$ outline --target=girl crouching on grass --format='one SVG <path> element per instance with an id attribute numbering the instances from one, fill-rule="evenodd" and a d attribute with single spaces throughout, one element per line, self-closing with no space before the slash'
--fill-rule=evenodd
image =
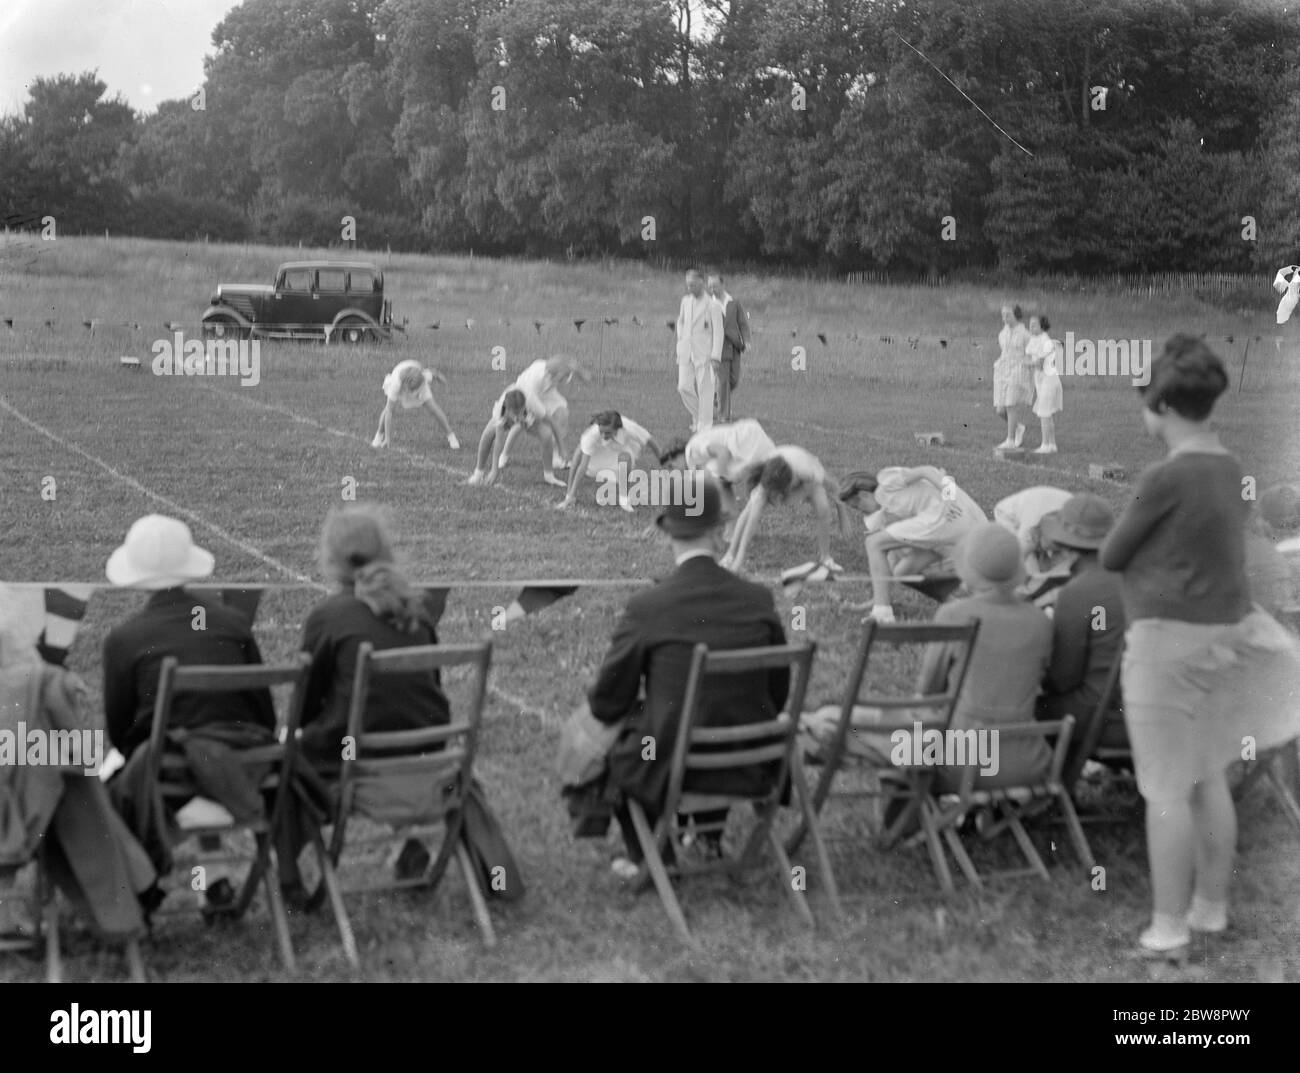
<path id="1" fill-rule="evenodd" d="M 494 405 L 493 413 L 486 425 L 480 440 L 475 469 L 466 483 L 472 486 L 494 484 L 500 471 L 506 444 L 514 429 L 521 428 L 541 442 L 543 477 L 547 483 L 564 488 L 566 483 L 555 475 L 554 470 L 558 442 L 550 420 L 545 416 L 541 402 L 516 387 L 507 389 Z"/>
<path id="2" fill-rule="evenodd" d="M 1244 561 L 1244 526 L 1247 514 L 1241 467 L 1208 424 L 1214 403 L 1229 385 L 1221 360 L 1198 338 L 1175 334 L 1153 364 L 1150 382 L 1141 388 L 1144 429 L 1169 447 L 1169 456 L 1141 473 L 1130 503 L 1099 550 L 1101 567 L 1121 574 L 1129 622 L 1121 672 L 1125 720 L 1133 751 L 1138 787 L 1145 801 L 1153 909 L 1151 923 L 1138 939 L 1144 956 L 1179 958 L 1187 949 L 1191 932 L 1224 932 L 1237 835 L 1235 809 L 1227 778 L 1228 765 L 1300 735 L 1300 642 L 1250 601 Z"/>
<path id="3" fill-rule="evenodd" d="M 446 416 L 435 400 L 429 382 L 434 379 L 445 385 L 447 379 L 438 371 L 424 368 L 418 361 L 408 360 L 400 363 L 386 376 L 382 386 L 386 402 L 380 417 L 378 429 L 370 446 L 376 448 L 386 448 L 390 442 L 393 414 L 399 403 L 403 409 L 422 407 L 428 410 L 442 427 L 449 447 L 457 451 L 460 446 Z"/>
<path id="4" fill-rule="evenodd" d="M 836 573 L 843 570 L 830 556 L 831 528 L 837 517 L 842 535 L 850 539 L 854 531 L 853 513 L 839 498 L 839 486 L 835 478 L 827 473 L 819 459 L 803 448 L 791 444 L 777 447 L 766 461 L 753 463 L 741 474 L 737 483 L 748 492 L 748 499 L 737 521 L 726 556 L 721 561 L 721 566 L 740 572 L 765 505 L 810 503 L 816 516 L 817 563 Z"/>

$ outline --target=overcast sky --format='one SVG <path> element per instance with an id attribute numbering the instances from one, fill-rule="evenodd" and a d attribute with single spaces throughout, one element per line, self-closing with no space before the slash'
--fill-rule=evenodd
<path id="1" fill-rule="evenodd" d="M 119 93 L 137 110 L 152 111 L 160 101 L 190 95 L 203 83 L 203 57 L 212 52 L 211 32 L 227 11 L 239 5 L 237 0 L 0 0 L 0 114 L 20 112 L 34 78 L 97 69 L 110 99 Z"/>

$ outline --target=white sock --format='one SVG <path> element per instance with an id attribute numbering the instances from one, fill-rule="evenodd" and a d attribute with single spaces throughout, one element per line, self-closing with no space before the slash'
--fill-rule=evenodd
<path id="1" fill-rule="evenodd" d="M 1198 894 L 1193 897 L 1191 908 L 1187 916 L 1187 924 L 1192 929 L 1205 932 L 1217 932 L 1225 930 L 1227 926 L 1227 903 L 1212 902 Z"/>

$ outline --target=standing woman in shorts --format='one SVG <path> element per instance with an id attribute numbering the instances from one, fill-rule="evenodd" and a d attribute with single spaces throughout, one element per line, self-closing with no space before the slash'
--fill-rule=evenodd
<path id="1" fill-rule="evenodd" d="M 1020 446 L 1025 435 L 1025 424 L 1034 398 L 1033 371 L 1026 352 L 1030 334 L 1023 323 L 1023 314 L 1020 305 L 1004 305 L 1001 310 L 1003 325 L 998 338 L 1001 353 L 994 366 L 994 409 L 999 416 L 1006 415 L 1008 436 L 998 449 Z"/>
<path id="2" fill-rule="evenodd" d="M 1250 601 L 1244 562 L 1244 526 L 1248 511 L 1241 468 L 1208 423 L 1215 401 L 1229 385 L 1221 360 L 1199 339 L 1181 334 L 1170 338 L 1152 368 L 1150 382 L 1141 388 L 1145 430 L 1168 445 L 1169 455 L 1140 474 L 1131 502 L 1100 548 L 1100 566 L 1121 574 L 1129 625 L 1122 667 L 1124 715 L 1133 751 L 1139 789 L 1144 797 L 1153 902 L 1152 922 L 1138 940 L 1143 955 L 1177 957 L 1185 951 L 1192 931 L 1223 932 L 1237 836 L 1236 814 L 1225 771 L 1231 763 L 1300 735 L 1300 643 Z"/>

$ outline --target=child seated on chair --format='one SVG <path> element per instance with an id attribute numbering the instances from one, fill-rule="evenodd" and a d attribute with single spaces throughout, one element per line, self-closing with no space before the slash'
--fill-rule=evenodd
<path id="1" fill-rule="evenodd" d="M 1052 624 L 1044 613 L 1014 593 L 1022 572 L 1020 546 L 1015 536 L 994 522 L 977 525 L 963 540 L 957 552 L 957 572 L 972 595 L 939 606 L 933 622 L 947 626 L 979 620 L 980 628 L 951 724 L 954 729 L 966 729 L 977 723 L 993 730 L 999 725 L 1034 721 L 1035 699 L 1051 656 Z M 996 772 L 980 770 L 975 782 L 975 790 L 1022 783 L 1046 773 L 1052 754 L 1043 738 L 1026 738 L 998 743 Z M 945 690 L 958 653 L 949 645 L 933 645 L 927 650 L 918 678 L 918 692 L 933 693 Z M 962 768 L 948 767 L 940 772 L 935 792 L 955 792 L 961 784 Z"/>
<path id="2" fill-rule="evenodd" d="M 1018 541 L 1008 530 L 994 523 L 983 523 L 966 536 L 957 553 L 956 570 L 972 595 L 940 605 L 933 621 L 937 625 L 956 625 L 978 620 L 981 627 L 951 725 L 955 729 L 1032 721 L 1038 687 L 1051 653 L 1051 623 L 1045 614 L 1014 593 L 1022 571 Z M 890 757 L 899 742 L 894 736 L 899 730 L 913 731 L 913 720 L 934 722 L 934 709 L 884 711 L 859 704 L 852 710 L 849 752 L 875 759 Z M 1051 753 L 1042 739 L 1026 739 L 998 745 L 997 770 L 978 775 L 975 789 L 1020 783 L 1046 771 Z M 916 680 L 917 697 L 943 693 L 961 652 L 952 644 L 929 644 Z M 803 714 L 800 725 L 805 746 L 815 743 L 824 747 L 833 733 L 841 710 L 837 704 Z M 962 768 L 944 768 L 935 792 L 956 793 L 962 778 Z"/>
<path id="3" fill-rule="evenodd" d="M 427 596 L 410 586 L 396 565 L 392 537 L 379 507 L 359 502 L 332 510 L 321 533 L 320 558 L 322 570 L 339 589 L 312 608 L 304 624 L 300 648 L 312 658 L 302 706 L 301 754 L 326 778 L 337 777 L 344 755 L 357 654 L 362 642 L 369 642 L 376 651 L 439 643 L 435 626 L 437 615 Z M 401 731 L 448 725 L 451 721 L 450 707 L 437 670 L 385 676 L 382 688 L 369 691 L 361 723 L 367 732 Z M 410 839 L 396 862 L 399 879 L 421 874 L 430 859 L 425 847 Z M 401 793 L 395 781 L 390 792 Z"/>

